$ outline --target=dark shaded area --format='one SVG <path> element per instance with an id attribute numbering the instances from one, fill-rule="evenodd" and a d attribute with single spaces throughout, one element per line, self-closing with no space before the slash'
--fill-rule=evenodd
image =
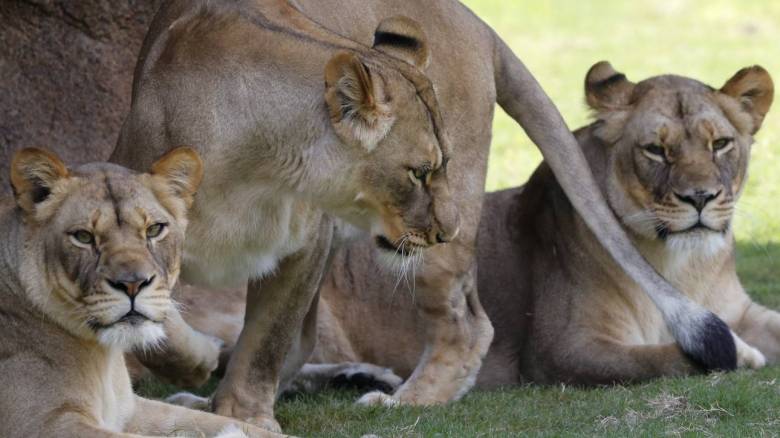
<path id="1" fill-rule="evenodd" d="M 68 163 L 73 164 L 106 159 L 113 149 L 124 115 L 129 108 L 133 70 L 143 37 L 162 0 L 1 0 L 0 5 L 0 195 L 10 193 L 8 167 L 14 151 L 27 146 L 43 147 L 55 151 Z"/>

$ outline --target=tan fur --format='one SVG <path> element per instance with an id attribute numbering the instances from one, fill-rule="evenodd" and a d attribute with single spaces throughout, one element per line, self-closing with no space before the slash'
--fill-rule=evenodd
<path id="1" fill-rule="evenodd" d="M 198 155 L 190 149 L 175 149 L 156 163 L 149 174 L 136 174 L 113 164 L 88 164 L 70 170 L 52 153 L 35 149 L 19 150 L 12 163 L 11 178 L 17 204 L 5 199 L 0 202 L 0 338 L 0 435 L 6 437 L 115 437 L 168 436 L 181 431 L 209 436 L 268 436 L 272 433 L 230 419 L 149 400 L 134 395 L 122 353 L 127 350 L 155 348 L 163 337 L 162 322 L 174 308 L 169 293 L 178 276 L 187 209 L 200 179 L 202 166 Z M 241 428 L 244 433 L 229 435 L 220 433 L 232 424 Z M 158 234 L 156 224 L 166 224 Z"/>
<path id="2" fill-rule="evenodd" d="M 343 236 L 332 231 L 356 227 L 372 234 L 365 260 L 390 259 L 390 265 L 414 266 L 415 304 L 423 317 L 425 349 L 411 378 L 392 396 L 396 402 L 411 404 L 443 403 L 461 396 L 472 384 L 494 333 L 476 294 L 474 251 L 483 193 L 493 112 L 496 102 L 521 123 L 561 179 L 562 186 L 590 227 L 604 231 L 606 248 L 648 293 L 679 297 L 680 293 L 661 279 L 638 254 L 607 209 L 573 137 L 540 86 L 502 40 L 461 4 L 452 0 L 366 2 L 362 0 L 249 0 L 236 2 L 171 1 L 162 8 L 150 30 L 136 70 L 132 108 L 111 161 L 143 170 L 150 158 L 178 143 L 199 145 L 207 171 L 193 208 L 184 257 L 183 278 L 192 284 L 226 286 L 249 284 L 245 326 L 214 399 L 216 411 L 275 428 L 273 405 L 277 393 L 309 357 L 316 340 L 316 294 L 331 253 Z M 168 352 L 144 361 L 160 371 L 189 377 L 191 370 L 159 365 Z M 379 279 L 395 278 L 387 269 L 373 273 Z M 376 245 L 389 250 L 378 255 Z M 399 33 L 387 39 L 382 32 Z"/>

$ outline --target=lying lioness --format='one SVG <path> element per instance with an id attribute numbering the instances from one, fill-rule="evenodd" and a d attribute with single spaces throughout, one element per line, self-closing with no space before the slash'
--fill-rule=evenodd
<path id="1" fill-rule="evenodd" d="M 749 300 L 736 275 L 731 220 L 736 202 L 744 186 L 752 140 L 773 100 L 773 83 L 762 67 L 743 68 L 718 91 L 692 79 L 669 75 L 654 77 L 634 85 L 607 63 L 598 63 L 587 73 L 586 100 L 597 115 L 595 122 L 574 132 L 610 205 L 644 256 L 673 284 L 724 319 L 735 333 L 739 365 L 751 367 L 780 362 L 780 315 Z M 485 308 L 496 330 L 493 342 L 476 382 L 482 387 L 531 381 L 591 384 L 642 380 L 660 376 L 692 374 L 701 370 L 675 343 L 658 310 L 636 284 L 632 283 L 605 252 L 570 204 L 548 166 L 543 163 L 525 186 L 489 194 L 482 212 L 478 244 L 478 285 Z M 318 345 L 311 361 L 323 363 L 369 362 L 394 369 L 400 376 L 409 377 L 424 346 L 424 327 L 404 280 L 380 274 L 381 270 L 366 261 L 371 246 L 359 243 L 339 252 L 320 292 L 318 315 Z M 196 327 L 234 342 L 238 328 L 208 313 L 208 292 L 200 291 L 191 298 L 188 319 Z M 305 367 L 304 380 L 324 382 L 343 369 Z M 376 398 L 392 403 L 388 398 L 375 393 Z M 321 371 L 317 380 L 309 371 Z"/>
<path id="2" fill-rule="evenodd" d="M 596 115 L 595 122 L 574 132 L 610 205 L 642 254 L 671 283 L 727 322 L 735 334 L 739 366 L 756 367 L 780 361 L 780 315 L 751 301 L 736 275 L 734 239 L 731 224 L 735 203 L 744 188 L 751 144 L 773 100 L 773 81 L 762 67 L 743 68 L 718 91 L 696 80 L 672 75 L 657 76 L 634 84 L 604 61 L 591 67 L 585 80 L 586 101 Z M 478 286 L 483 304 L 495 328 L 495 337 L 476 383 L 484 387 L 528 381 L 591 384 L 645 380 L 653 377 L 691 374 L 701 369 L 681 351 L 651 300 L 618 268 L 570 204 L 546 163 L 541 164 L 525 186 L 489 194 L 482 212 L 478 241 Z M 393 283 L 377 283 L 372 267 L 361 262 L 365 247 L 353 247 L 339 254 L 321 292 L 319 349 L 314 353 L 317 362 L 366 361 L 392 367 L 405 377 L 411 371 L 421 347 L 418 319 L 405 289 L 392 294 Z"/>
<path id="3" fill-rule="evenodd" d="M 182 148 L 170 152 L 154 164 L 150 174 L 137 174 L 111 164 L 89 164 L 70 170 L 54 155 L 37 149 L 25 149 L 15 154 L 10 174 L 16 202 L 0 202 L 0 388 L 0 437 L 113 437 L 168 436 L 181 433 L 226 437 L 271 436 L 275 434 L 223 417 L 141 398 L 133 394 L 122 353 L 133 348 L 155 348 L 164 338 L 162 323 L 173 306 L 169 292 L 178 278 L 187 211 L 202 175 L 201 161 L 193 150 Z"/>

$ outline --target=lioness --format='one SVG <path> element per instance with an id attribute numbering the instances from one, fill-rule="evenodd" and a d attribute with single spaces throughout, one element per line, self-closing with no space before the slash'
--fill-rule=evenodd
<path id="1" fill-rule="evenodd" d="M 3 200 L 0 204 L 0 396 L 0 437 L 116 437 L 167 436 L 183 432 L 222 437 L 273 436 L 270 432 L 227 418 L 141 398 L 133 394 L 122 353 L 133 348 L 154 349 L 164 338 L 162 322 L 173 307 L 169 292 L 178 278 L 187 212 L 202 175 L 201 161 L 193 150 L 182 148 L 170 152 L 153 165 L 149 174 L 137 174 L 112 164 L 88 164 L 70 170 L 54 155 L 34 148 L 18 151 L 11 164 L 11 180 L 16 202 Z"/>
<path id="2" fill-rule="evenodd" d="M 315 342 L 317 292 L 334 245 L 352 225 L 372 232 L 371 245 L 384 253 L 407 261 L 425 249 L 425 262 L 417 271 L 417 307 L 423 316 L 425 348 L 415 372 L 393 396 L 394 401 L 413 404 L 440 403 L 459 397 L 471 386 L 494 333 L 479 302 L 474 274 L 474 247 L 483 194 L 492 116 L 496 101 L 521 124 L 540 148 L 587 224 L 601 231 L 598 239 L 658 305 L 683 349 L 707 368 L 733 368 L 736 364 L 734 344 L 726 326 L 714 315 L 693 304 L 660 277 L 639 255 L 606 207 L 579 148 L 555 108 L 520 61 L 494 32 L 458 2 L 451 0 L 370 2 L 362 0 L 248 0 L 227 2 L 174 0 L 163 6 L 152 24 L 136 68 L 132 107 L 111 160 L 138 169 L 146 168 L 153 157 L 176 144 L 198 144 L 208 171 L 194 209 L 185 249 L 183 276 L 190 283 L 223 285 L 249 283 L 245 326 L 214 399 L 215 411 L 277 429 L 272 409 L 277 392 L 308 358 Z M 189 376 L 194 384 L 207 376 L 216 354 L 193 354 L 173 341 L 164 353 L 142 358 L 158 372 Z M 176 340 L 183 326 L 167 327 Z"/>
<path id="3" fill-rule="evenodd" d="M 742 69 L 717 90 L 695 80 L 673 75 L 656 76 L 635 84 L 604 61 L 592 66 L 585 79 L 585 94 L 597 120 L 574 133 L 609 204 L 640 251 L 661 274 L 693 300 L 721 316 L 738 336 L 738 365 L 754 368 L 780 361 L 780 314 L 753 302 L 743 289 L 736 274 L 734 237 L 731 222 L 736 203 L 745 185 L 751 144 L 773 100 L 773 83 L 767 71 L 757 66 Z M 478 385 L 487 387 L 532 381 L 588 384 L 639 381 L 661 376 L 686 375 L 703 370 L 680 349 L 653 303 L 607 254 L 569 202 L 547 163 L 541 164 L 525 186 L 488 194 L 482 211 L 477 252 L 479 288 L 483 304 L 495 328 L 495 337 L 478 378 Z M 366 361 L 393 368 L 402 376 L 409 376 L 421 349 L 421 325 L 410 296 L 404 289 L 392 294 L 393 282 L 377 282 L 375 268 L 362 257 L 369 249 L 362 244 L 340 252 L 321 290 L 318 346 L 313 359 L 319 362 Z"/>

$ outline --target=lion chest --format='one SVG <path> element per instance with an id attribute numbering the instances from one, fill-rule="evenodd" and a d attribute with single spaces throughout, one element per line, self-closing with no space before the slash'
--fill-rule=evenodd
<path id="1" fill-rule="evenodd" d="M 122 353 L 117 351 L 108 352 L 107 357 L 101 358 L 95 364 L 95 369 L 88 370 L 87 380 L 82 389 L 87 389 L 92 394 L 88 397 L 92 403 L 92 408 L 100 426 L 113 431 L 122 432 L 135 413 L 135 401 Z"/>
<path id="2" fill-rule="evenodd" d="M 217 287 L 236 287 L 245 285 L 248 279 L 261 277 L 275 269 L 279 261 L 304 247 L 312 224 L 322 213 L 309 205 L 290 196 L 276 195 L 260 187 L 238 187 L 228 193 L 207 193 L 197 198 L 195 211 L 191 215 L 185 243 L 182 271 L 182 279 L 189 283 Z"/>

